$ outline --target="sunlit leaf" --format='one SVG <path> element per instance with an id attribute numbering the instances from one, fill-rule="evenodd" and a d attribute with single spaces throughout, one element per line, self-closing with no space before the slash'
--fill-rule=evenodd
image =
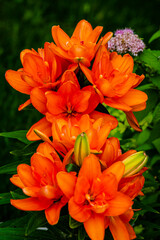
<path id="1" fill-rule="evenodd" d="M 145 63 L 151 68 L 155 71 L 159 73 L 160 75 L 160 51 L 158 50 L 145 49 L 141 55 L 140 53 L 139 59 L 143 62 Z"/>
<path id="2" fill-rule="evenodd" d="M 10 138 L 17 139 L 22 142 L 26 144 L 32 143 L 26 138 L 26 135 L 27 131 L 25 130 L 20 130 L 18 131 L 8 132 L 4 132 L 0 133 L 0 136 Z"/>
<path id="3" fill-rule="evenodd" d="M 160 38 L 160 30 L 159 30 L 153 34 L 149 40 L 148 43 L 150 43 L 155 40 L 159 38 Z"/>

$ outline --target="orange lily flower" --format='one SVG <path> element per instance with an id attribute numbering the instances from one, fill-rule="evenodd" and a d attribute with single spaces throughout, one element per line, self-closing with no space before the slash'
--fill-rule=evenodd
<path id="1" fill-rule="evenodd" d="M 101 167 L 98 159 L 95 155 L 91 154 L 84 159 L 83 163 L 78 175 L 77 179 L 73 180 L 73 176 L 69 173 L 63 172 L 58 172 L 57 177 L 58 185 L 67 197 L 70 198 L 69 203 L 69 213 L 71 217 L 78 221 L 83 223 L 86 231 L 90 238 L 94 240 L 103 240 L 105 232 L 105 222 L 106 217 L 117 216 L 121 215 L 131 208 L 132 202 L 130 198 L 126 195 L 118 191 L 118 184 L 123 175 L 124 170 L 124 166 L 122 162 L 118 162 L 111 166 L 113 167 L 108 169 L 101 173 Z M 69 184 L 75 182 L 75 189 L 72 184 L 72 191 Z M 118 167 L 121 171 L 116 172 Z M 125 237 L 124 240 L 128 240 Z"/>
<path id="2" fill-rule="evenodd" d="M 101 43 L 106 44 L 108 40 L 112 37 L 112 33 L 110 32 L 104 36 L 105 37 L 101 39 L 97 45 L 96 43 L 102 31 L 103 27 L 100 26 L 96 27 L 93 31 L 91 24 L 85 20 L 81 20 L 77 25 L 73 33 L 71 38 L 58 26 L 53 26 L 52 29 L 52 34 L 55 44 L 51 42 L 51 47 L 53 52 L 57 55 L 72 62 L 73 64 L 72 68 L 77 68 L 78 64 L 83 64 L 88 67 L 90 66 L 90 63 L 94 56 Z"/>
<path id="3" fill-rule="evenodd" d="M 44 210 L 48 222 L 52 225 L 58 223 L 61 208 L 66 204 L 68 200 L 60 189 L 57 184 L 56 175 L 58 172 L 63 170 L 62 163 L 57 154 L 52 146 L 47 143 L 43 143 L 38 146 L 37 153 L 32 156 L 31 161 L 31 166 L 26 164 L 22 164 L 18 165 L 17 170 L 17 174 L 10 179 L 12 183 L 21 188 L 22 190 L 29 198 L 16 200 L 11 199 L 11 204 L 15 207 L 21 210 L 28 211 L 39 211 Z"/>
<path id="4" fill-rule="evenodd" d="M 147 95 L 145 93 L 134 88 L 138 86 L 144 78 L 144 75 L 139 76 L 133 73 L 133 68 L 134 64 L 133 59 L 129 54 L 125 54 L 123 57 L 115 52 L 110 53 L 104 46 L 101 46 L 97 54 L 91 71 L 84 66 L 80 67 L 88 79 L 101 93 L 104 97 L 104 103 L 111 107 L 116 108 L 122 110 L 127 114 L 127 118 L 132 127 L 136 130 L 140 130 L 138 123 L 135 117 L 132 112 L 135 111 L 140 111 L 146 108 Z"/>
<path id="5" fill-rule="evenodd" d="M 39 130 L 48 136 L 51 136 L 51 124 L 56 120 L 54 119 L 63 118 L 67 120 L 71 120 L 71 122 L 75 122 L 77 118 L 78 119 L 84 114 L 88 114 L 92 112 L 100 102 L 100 99 L 98 95 L 90 85 L 81 89 L 75 73 L 67 69 L 64 73 L 61 79 L 61 85 L 57 91 L 45 91 L 45 99 L 44 108 L 47 108 L 46 111 L 45 117 L 31 127 L 27 134 L 27 138 L 30 140 L 37 140 L 39 139 L 34 132 L 34 128 Z M 37 90 L 37 98 L 39 98 L 39 101 L 37 104 L 42 107 L 43 105 L 40 101 L 43 101 L 43 96 L 40 92 L 39 96 Z"/>
<path id="6" fill-rule="evenodd" d="M 75 74 L 74 73 L 74 72 L 67 70 L 63 75 L 62 80 L 62 84 L 59 88 L 57 92 L 51 91 L 46 92 L 47 104 L 48 113 L 47 114 L 48 119 L 61 118 L 79 118 L 82 114 L 91 112 L 95 109 L 99 102 L 98 100 L 93 102 L 89 101 L 92 94 L 88 89 L 88 87 L 83 87 L 85 88 L 81 89 Z"/>
<path id="7" fill-rule="evenodd" d="M 55 119 L 55 120 L 52 125 L 52 133 L 53 139 L 58 141 L 60 142 L 69 150 L 74 147 L 75 139 L 76 141 L 77 136 L 83 132 L 85 132 L 87 135 L 89 141 L 90 149 L 100 151 L 105 142 L 107 137 L 112 129 L 116 127 L 118 122 L 115 118 L 107 114 L 100 114 L 100 116 L 98 112 L 94 112 L 100 117 L 97 119 L 92 118 L 92 114 L 91 116 L 87 114 L 83 115 L 80 119 L 73 123 L 66 121 L 68 120 L 62 119 Z"/>
<path id="8" fill-rule="evenodd" d="M 31 103 L 39 112 L 44 113 L 46 112 L 46 99 L 44 94 L 47 89 L 52 89 L 56 87 L 59 82 L 57 80 L 65 69 L 67 68 L 67 63 L 62 59 L 54 55 L 50 48 L 50 43 L 46 42 L 43 49 L 38 49 L 37 53 L 34 49 L 30 50 L 26 49 L 21 52 L 20 56 L 23 67 L 17 71 L 8 70 L 5 75 L 6 79 L 10 85 L 18 91 L 25 94 L 30 95 L 30 99 L 25 102 L 24 104 L 20 105 L 19 110 L 21 110 L 25 107 Z"/>

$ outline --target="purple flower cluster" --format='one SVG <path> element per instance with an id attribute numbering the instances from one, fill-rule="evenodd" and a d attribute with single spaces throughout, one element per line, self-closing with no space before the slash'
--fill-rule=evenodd
<path id="1" fill-rule="evenodd" d="M 137 34 L 134 34 L 133 30 L 126 28 L 124 29 L 116 30 L 114 37 L 111 38 L 108 42 L 108 49 L 110 49 L 112 51 L 116 51 L 120 54 L 129 52 L 130 53 L 134 56 L 137 56 L 139 52 L 141 52 L 144 50 L 145 46 L 144 42 L 139 38 Z"/>

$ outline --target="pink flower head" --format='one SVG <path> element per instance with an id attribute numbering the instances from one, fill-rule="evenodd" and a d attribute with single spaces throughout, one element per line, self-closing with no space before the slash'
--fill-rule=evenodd
<path id="1" fill-rule="evenodd" d="M 134 34 L 133 30 L 129 29 L 130 28 L 126 28 L 124 29 L 116 30 L 115 34 L 114 34 L 115 36 L 111 38 L 108 42 L 108 48 L 112 51 L 116 51 L 121 54 L 124 53 L 128 53 L 128 52 L 132 54 L 133 56 L 137 56 L 139 52 L 143 52 L 145 45 L 143 41 L 139 38 L 137 34 Z"/>

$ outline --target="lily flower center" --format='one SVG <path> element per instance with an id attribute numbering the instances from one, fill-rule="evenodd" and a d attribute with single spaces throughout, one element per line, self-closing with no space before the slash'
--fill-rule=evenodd
<path id="1" fill-rule="evenodd" d="M 109 204 L 107 202 L 105 198 L 105 193 L 101 193 L 101 194 L 96 196 L 90 195 L 88 192 L 85 196 L 87 201 L 88 201 L 89 205 L 91 206 L 93 211 L 97 213 L 103 213 L 109 206 Z"/>

